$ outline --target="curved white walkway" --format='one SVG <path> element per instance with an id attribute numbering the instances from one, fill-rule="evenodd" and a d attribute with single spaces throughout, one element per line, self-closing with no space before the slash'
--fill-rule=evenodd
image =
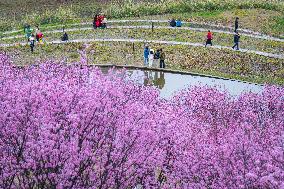
<path id="1" fill-rule="evenodd" d="M 243 33 L 240 35 L 256 38 L 268 40 L 284 42 L 284 39 L 277 38 L 273 37 L 249 30 L 245 29 L 239 29 L 239 31 Z M 211 24 L 194 22 L 182 22 L 185 24 L 192 24 L 203 25 L 209 27 L 213 27 L 226 29 L 227 30 L 222 30 L 210 29 L 212 31 L 218 33 L 234 34 L 234 32 L 232 32 L 233 28 L 231 27 L 224 26 Z M 166 20 L 111 20 L 107 22 L 110 23 L 121 23 L 134 22 L 163 23 L 167 23 L 170 21 Z M 183 27 L 179 28 L 173 28 L 174 29 L 182 29 L 198 31 L 207 31 L 208 29 L 204 27 L 200 28 L 196 27 Z M 84 23 L 68 24 L 68 26 L 88 25 L 92 25 L 92 23 L 90 22 L 86 22 Z M 16 30 L 14 31 L 5 32 L 2 34 L 10 34 L 20 32 L 23 30 Z M 74 30 L 72 29 L 65 29 L 65 31 L 73 31 L 80 30 L 80 28 L 74 28 Z M 139 28 L 139 26 L 125 26 L 123 27 L 130 27 Z M 154 28 L 160 28 L 163 26 L 154 26 Z M 13 37 L 5 37 L 1 39 L 8 39 Z M 59 27 L 57 26 L 52 26 L 48 28 Z M 52 30 L 54 31 L 58 31 L 62 32 L 62 30 Z M 148 26 L 140 26 L 141 27 L 150 27 Z M 53 32 L 51 31 L 46 31 L 45 33 L 49 32 Z M 171 28 L 173 27 L 163 27 L 166 28 Z M 13 38 L 20 38 L 18 36 Z M 113 28 L 116 26 L 112 26 Z M 118 26 L 117 26 L 115 27 L 120 27 Z M 230 30 L 232 31 L 228 31 L 228 30 Z M 81 30 L 83 29 L 82 27 Z"/>
<path id="2" fill-rule="evenodd" d="M 105 38 L 101 39 L 81 39 L 71 40 L 67 42 L 59 41 L 58 39 L 57 41 L 45 42 L 48 44 L 58 44 L 73 43 L 77 43 L 84 42 L 82 43 L 95 42 L 104 42 L 102 41 L 109 42 L 129 42 L 136 43 L 134 42 L 151 43 L 161 44 L 174 45 L 184 45 L 189 46 L 204 47 L 204 44 L 198 43 L 183 42 L 171 41 L 152 40 L 136 39 L 110 39 Z M 240 49 L 239 52 L 256 54 L 259 55 L 267 57 L 275 58 L 280 59 L 284 59 L 284 55 L 270 53 L 266 53 L 264 52 L 251 50 L 245 49 Z M 19 45 L 24 46 L 28 44 L 26 43 L 14 43 L 12 44 L 0 44 L 0 46 L 4 47 L 19 46 Z M 207 48 L 224 49 L 235 51 L 230 47 L 216 45 L 211 47 L 207 47 Z"/>
<path id="3" fill-rule="evenodd" d="M 184 27 L 180 27 L 160 26 L 154 26 L 154 29 L 164 29 L 179 30 L 198 31 L 202 32 L 206 32 L 209 30 L 207 29 L 202 28 Z M 152 26 L 148 25 L 144 25 L 146 26 L 108 26 L 109 29 L 152 29 Z M 273 38 L 268 36 L 261 36 L 250 34 L 246 34 L 244 33 L 240 35 L 243 36 L 260 39 L 267 40 L 271 40 L 275 41 L 284 42 L 284 39 Z M 70 32 L 71 31 L 76 31 L 93 30 L 93 27 L 82 27 L 84 28 L 79 28 L 65 29 L 64 31 Z M 213 29 L 209 31 L 211 31 L 214 33 L 220 33 L 234 35 L 234 32 L 218 30 Z M 16 35 L 18 36 L 13 36 L 0 38 L 0 40 L 11 39 L 25 38 L 24 37 L 24 35 Z M 53 33 L 60 33 L 62 32 L 61 28 L 60 30 L 55 30 L 47 31 L 43 32 L 46 34 Z"/>

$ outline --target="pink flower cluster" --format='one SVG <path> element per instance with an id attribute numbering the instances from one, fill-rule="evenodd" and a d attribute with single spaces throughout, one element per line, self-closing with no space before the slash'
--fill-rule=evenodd
<path id="1" fill-rule="evenodd" d="M 214 88 L 196 87 L 183 91 L 170 100 L 159 99 L 159 91 L 152 87 L 139 86 L 112 73 L 107 76 L 103 75 L 98 68 L 88 66 L 84 64 L 70 65 L 49 62 L 34 66 L 27 66 L 21 69 L 13 67 L 6 56 L 2 54 L 0 60 L 0 188 L 71 188 L 118 189 L 135 188 L 138 184 L 146 188 L 158 188 L 162 189 L 181 188 L 284 188 L 284 88 L 268 87 L 259 95 L 247 93 L 235 98 Z"/>

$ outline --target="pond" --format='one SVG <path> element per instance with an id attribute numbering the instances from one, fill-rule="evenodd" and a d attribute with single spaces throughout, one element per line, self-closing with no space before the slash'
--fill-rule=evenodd
<path id="1" fill-rule="evenodd" d="M 167 71 L 142 69 L 127 68 L 126 71 L 127 79 L 133 80 L 139 84 L 143 85 L 147 85 L 156 86 L 160 90 L 160 94 L 162 98 L 169 98 L 179 91 L 188 88 L 192 86 L 200 85 L 205 86 L 215 87 L 223 91 L 225 90 L 229 92 L 233 96 L 239 95 L 244 92 L 249 92 L 258 93 L 263 90 L 264 86 L 256 84 L 250 83 L 234 80 L 222 79 L 213 77 L 209 77 L 179 73 L 175 73 Z M 101 67 L 103 73 L 107 73 L 110 67 Z M 115 69 L 121 69 L 120 67 Z"/>

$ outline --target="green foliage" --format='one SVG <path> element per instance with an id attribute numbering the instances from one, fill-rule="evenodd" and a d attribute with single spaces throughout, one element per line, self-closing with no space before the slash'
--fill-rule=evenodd
<path id="1" fill-rule="evenodd" d="M 257 1 L 253 0 L 225 0 L 227 1 L 219 0 L 202 0 L 204 1 L 196 0 L 180 0 L 144 1 L 133 1 L 121 1 L 118 3 L 107 3 L 107 4 L 95 2 L 83 3 L 67 5 L 63 6 L 51 7 L 49 9 L 37 11 L 33 11 L 17 16 L 20 18 L 14 19 L 16 18 L 11 19 L 10 16 L 5 17 L 3 13 L 3 18 L 0 22 L 0 31 L 6 31 L 11 29 L 11 27 L 17 27 L 21 26 L 25 23 L 28 23 L 41 25 L 53 23 L 63 24 L 72 22 L 74 20 L 93 17 L 97 13 L 102 12 L 111 18 L 137 17 L 147 15 L 154 15 L 178 13 L 186 13 L 210 11 L 218 11 L 236 9 L 243 9 L 258 8 L 278 11 L 284 13 L 284 2 L 279 0 L 269 1 L 261 0 Z"/>
<path id="2" fill-rule="evenodd" d="M 273 28 L 278 30 L 283 32 L 281 33 L 284 34 L 284 16 L 280 17 L 276 17 L 275 19 L 276 23 L 274 24 Z"/>

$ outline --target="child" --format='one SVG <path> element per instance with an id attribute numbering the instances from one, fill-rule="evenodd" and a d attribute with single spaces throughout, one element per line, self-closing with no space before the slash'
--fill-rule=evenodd
<path id="1" fill-rule="evenodd" d="M 149 67 L 152 67 L 154 59 L 154 50 L 152 49 L 150 49 L 149 60 Z"/>
<path id="2" fill-rule="evenodd" d="M 32 54 L 34 52 L 35 40 L 34 35 L 33 33 L 29 39 L 30 46 Z"/>

